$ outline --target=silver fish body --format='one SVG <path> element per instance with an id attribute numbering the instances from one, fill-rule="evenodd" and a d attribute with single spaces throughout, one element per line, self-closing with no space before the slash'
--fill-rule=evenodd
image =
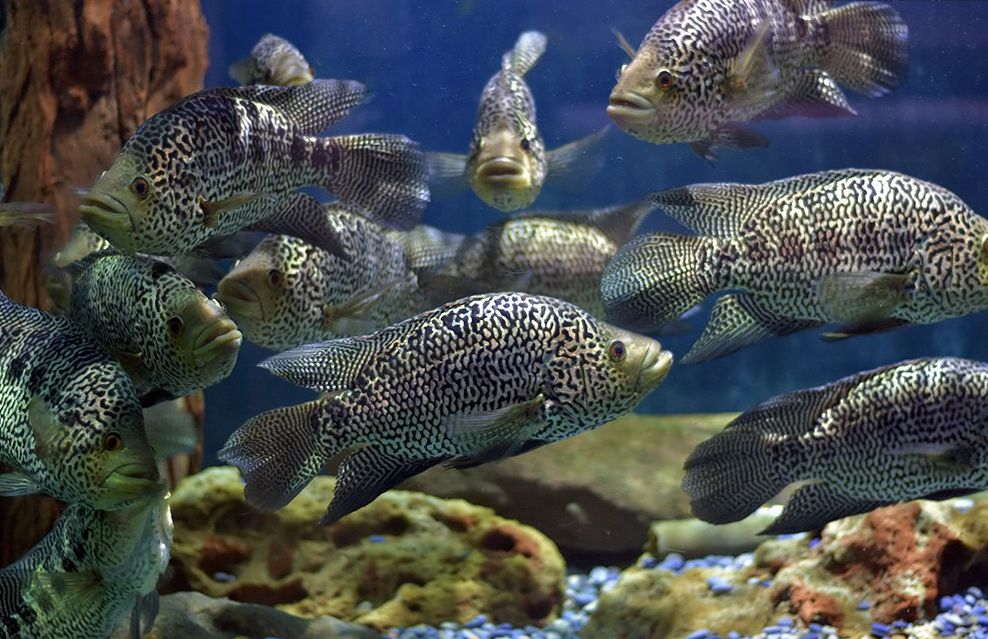
<path id="1" fill-rule="evenodd" d="M 694 515 L 716 524 L 740 520 L 791 484 L 797 487 L 780 515 L 764 532 L 774 534 L 818 529 L 831 520 L 868 511 L 881 506 L 914 499 L 939 499 L 988 489 L 988 447 L 985 443 L 985 430 L 988 425 L 988 364 L 955 358 L 930 358 L 903 362 L 844 378 L 833 383 L 773 398 L 736 418 L 725 430 L 699 445 L 687 461 L 683 488 L 690 496 Z"/>
<path id="2" fill-rule="evenodd" d="M 339 471 L 335 496 L 324 522 L 335 521 L 409 477 L 437 465 L 470 466 L 516 454 L 589 430 L 629 411 L 665 377 L 673 358 L 657 341 L 603 324 L 573 305 L 556 299 L 517 293 L 500 293 L 466 298 L 426 312 L 371 335 L 305 346 L 269 359 L 262 365 L 281 377 L 330 394 L 309 403 L 269 411 L 250 420 L 231 436 L 219 457 L 239 467 L 245 476 L 247 500 L 269 510 L 286 504 L 335 455 L 350 450 Z"/>
<path id="3" fill-rule="evenodd" d="M 727 354 L 764 338 L 833 323 L 842 327 L 829 338 L 868 333 L 905 324 L 931 323 L 988 309 L 988 222 L 947 189 L 906 175 L 885 171 L 849 169 L 810 174 L 758 185 L 730 184 L 698 184 L 655 194 L 658 205 L 700 236 L 660 234 L 635 239 L 610 262 L 602 279 L 602 294 L 609 318 L 618 323 L 641 328 L 668 321 L 717 291 L 737 291 L 719 298 L 704 332 L 683 361 L 702 361 Z"/>
<path id="4" fill-rule="evenodd" d="M 273 34 L 266 34 L 256 43 L 249 56 L 231 65 L 229 72 L 230 76 L 242 85 L 264 84 L 268 85 L 291 86 L 309 83 L 314 79 L 313 70 L 299 50 L 287 40 Z"/>

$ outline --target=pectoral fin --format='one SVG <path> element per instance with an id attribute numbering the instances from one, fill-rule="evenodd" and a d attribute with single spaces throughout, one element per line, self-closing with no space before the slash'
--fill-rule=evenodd
<path id="1" fill-rule="evenodd" d="M 0 496 L 10 497 L 32 495 L 41 492 L 41 488 L 32 478 L 25 474 L 18 472 L 12 472 L 8 473 L 0 474 Z"/>
<path id="2" fill-rule="evenodd" d="M 864 325 L 877 323 L 889 319 L 895 309 L 908 301 L 907 289 L 911 278 L 908 274 L 887 273 L 872 271 L 861 271 L 845 273 L 834 273 L 822 278 L 818 284 L 818 298 L 829 319 L 841 323 L 852 325 Z"/>
<path id="3" fill-rule="evenodd" d="M 540 393 L 530 400 L 514 404 L 490 411 L 479 413 L 454 415 L 447 419 L 444 425 L 451 438 L 455 440 L 462 453 L 453 461 L 453 465 L 465 463 L 473 465 L 507 457 L 516 453 L 543 423 L 543 410 L 546 400 L 544 393 Z"/>
<path id="4" fill-rule="evenodd" d="M 369 287 L 359 291 L 343 304 L 335 306 L 325 305 L 323 309 L 323 326 L 330 331 L 340 320 L 367 320 L 367 314 L 383 296 L 392 293 L 399 293 L 410 286 L 410 279 L 393 279 L 377 285 Z"/>
<path id="5" fill-rule="evenodd" d="M 49 450 L 53 449 L 64 435 L 64 429 L 42 397 L 34 397 L 28 404 L 28 418 L 35 440 L 36 453 L 43 457 L 47 455 Z"/>
<path id="6" fill-rule="evenodd" d="M 780 73 L 771 56 L 771 31 L 769 21 L 764 21 L 750 39 L 743 50 L 733 62 L 725 80 L 725 95 L 736 105 L 755 108 L 759 105 L 767 105 L 777 100 L 780 87 Z"/>
<path id="7" fill-rule="evenodd" d="M 242 192 L 225 199 L 212 201 L 206 200 L 200 201 L 200 208 L 203 214 L 203 225 L 211 228 L 217 226 L 219 220 L 223 213 L 247 204 L 262 196 L 261 194 L 250 192 Z"/>
<path id="8" fill-rule="evenodd" d="M 715 162 L 717 158 L 717 147 L 742 149 L 768 147 L 768 140 L 750 128 L 734 123 L 728 123 L 719 128 L 707 139 L 691 143 L 691 148 L 701 157 L 711 162 Z"/>

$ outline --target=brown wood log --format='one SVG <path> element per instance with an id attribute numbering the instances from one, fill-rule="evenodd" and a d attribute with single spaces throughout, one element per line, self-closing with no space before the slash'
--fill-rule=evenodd
<path id="1" fill-rule="evenodd" d="M 0 0 L 4 25 L 0 40 L 0 179 L 7 189 L 5 200 L 48 203 L 57 207 L 57 222 L 37 229 L 0 228 L 0 286 L 12 300 L 42 308 L 48 303 L 40 271 L 44 259 L 63 242 L 77 219 L 75 189 L 88 187 L 109 164 L 123 143 L 149 115 L 200 89 L 207 63 L 207 28 L 198 0 Z M 60 509 L 52 499 L 25 499 L 0 499 L 0 566 L 10 562 L 30 547 L 50 526 Z"/>

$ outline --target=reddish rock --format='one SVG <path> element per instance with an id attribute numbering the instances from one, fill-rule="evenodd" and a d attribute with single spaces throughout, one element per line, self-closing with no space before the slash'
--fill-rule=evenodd
<path id="1" fill-rule="evenodd" d="M 198 566 L 204 573 L 212 575 L 218 572 L 229 572 L 236 565 L 250 558 L 252 553 L 250 547 L 237 540 L 215 535 L 211 535 L 204 540 L 200 550 Z"/>
<path id="2" fill-rule="evenodd" d="M 277 539 L 271 541 L 268 547 L 267 564 L 267 571 L 269 576 L 276 580 L 282 579 L 291 573 L 293 568 L 294 552 L 291 546 Z"/>

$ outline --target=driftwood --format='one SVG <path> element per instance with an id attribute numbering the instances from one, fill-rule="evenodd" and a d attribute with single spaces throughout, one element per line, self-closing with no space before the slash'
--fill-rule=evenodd
<path id="1" fill-rule="evenodd" d="M 63 242 L 77 219 L 75 189 L 88 187 L 109 164 L 125 139 L 150 115 L 201 88 L 207 61 L 207 28 L 198 0 L 0 0 L 0 179 L 6 188 L 6 200 L 53 204 L 58 212 L 56 223 L 35 229 L 0 228 L 0 287 L 12 300 L 45 308 L 47 301 L 40 270 L 44 259 Z M 51 499 L 0 499 L 0 566 L 19 556 L 49 528 L 60 507 Z"/>

